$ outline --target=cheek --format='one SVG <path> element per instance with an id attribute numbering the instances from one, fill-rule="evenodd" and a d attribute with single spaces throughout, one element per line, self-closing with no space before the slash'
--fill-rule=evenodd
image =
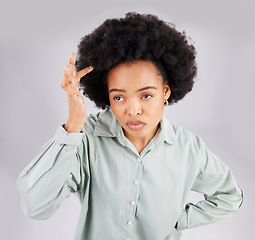
<path id="1" fill-rule="evenodd" d="M 150 114 L 153 119 L 157 118 L 163 114 L 164 110 L 164 99 L 159 98 L 155 101 L 153 101 L 145 107 L 147 108 L 143 110 L 147 111 L 146 112 L 150 113 Z"/>
<path id="2" fill-rule="evenodd" d="M 155 111 L 156 109 L 156 111 L 161 110 L 164 106 L 164 98 L 158 97 L 156 98 L 149 102 L 151 103 L 147 104 L 146 103 L 146 107 L 150 108 L 150 109 Z"/>

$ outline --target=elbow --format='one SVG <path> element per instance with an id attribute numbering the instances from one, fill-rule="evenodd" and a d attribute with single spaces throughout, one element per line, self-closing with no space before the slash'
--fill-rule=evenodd
<path id="1" fill-rule="evenodd" d="M 29 204 L 29 201 L 24 201 L 24 199 L 21 199 L 21 210 L 22 214 L 29 218 L 39 220 L 45 220 L 49 218 L 53 215 L 54 211 L 52 211 L 52 209 L 41 206 L 40 206 L 37 204 L 33 204 L 30 202 Z"/>
<path id="2" fill-rule="evenodd" d="M 241 206 L 243 202 L 243 192 L 240 187 L 237 187 L 235 193 L 236 194 L 233 194 L 231 198 L 232 198 L 231 201 L 232 199 L 231 203 L 232 201 L 232 210 L 233 212 L 237 212 Z"/>
<path id="3" fill-rule="evenodd" d="M 241 206 L 243 202 L 243 192 L 240 187 L 238 187 L 235 189 L 235 193 L 234 193 L 230 195 L 229 196 L 228 200 L 229 202 L 228 206 L 229 210 L 233 213 L 236 213 L 239 209 Z"/>
<path id="4" fill-rule="evenodd" d="M 49 214 L 49 212 L 47 211 L 39 211 L 35 209 L 26 207 L 23 207 L 21 211 L 22 211 L 22 214 L 29 218 L 37 220 L 45 220 L 51 217 L 54 214 Z"/>
<path id="5" fill-rule="evenodd" d="M 32 208 L 24 207 L 22 207 L 21 211 L 23 215 L 24 215 L 29 218 L 37 220 L 44 220 L 48 219 L 51 215 L 48 214 L 44 212 L 40 212 Z"/>
<path id="6" fill-rule="evenodd" d="M 38 189 L 33 189 L 28 187 L 24 184 L 22 185 L 18 183 L 17 184 L 20 195 L 20 203 L 21 213 L 27 217 L 30 218 L 40 220 L 44 220 L 50 218 L 56 210 L 57 209 L 56 204 L 53 200 L 48 197 L 45 197 L 45 193 L 42 190 Z"/>
<path id="7" fill-rule="evenodd" d="M 237 207 L 236 211 L 242 206 L 244 198 L 242 189 L 239 187 L 238 188 L 239 194 L 239 198 L 238 209 Z"/>
<path id="8" fill-rule="evenodd" d="M 44 214 L 40 213 L 42 212 L 38 213 L 39 212 L 32 210 L 34 209 L 22 208 L 22 211 L 23 215 L 24 215 L 29 218 L 37 220 L 45 220 L 49 218 L 51 216 L 48 216 Z"/>
<path id="9" fill-rule="evenodd" d="M 243 202 L 243 191 L 238 187 L 237 187 L 226 193 L 218 193 L 212 196 L 206 198 L 207 201 L 211 203 L 209 204 L 216 209 L 219 209 L 221 213 L 225 212 L 226 215 L 231 215 L 237 212 L 241 206 Z"/>

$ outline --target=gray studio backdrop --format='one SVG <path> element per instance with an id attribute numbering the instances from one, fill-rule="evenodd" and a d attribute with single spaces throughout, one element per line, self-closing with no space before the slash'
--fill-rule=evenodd
<path id="1" fill-rule="evenodd" d="M 167 21 L 175 23 L 178 30 L 185 30 L 195 43 L 198 53 L 198 76 L 193 90 L 181 102 L 167 108 L 164 114 L 171 122 L 180 125 L 201 136 L 211 150 L 223 160 L 232 170 L 238 183 L 244 191 L 245 201 L 239 212 L 229 219 L 210 225 L 184 231 L 182 240 L 218 239 L 249 240 L 255 239 L 253 206 L 254 192 L 254 161 L 255 85 L 255 6 L 254 1 L 233 1 L 227 0 L 201 1 L 150 1 L 146 0 L 126 1 L 25 1 L 9 1 L 2 4 L 0 12 L 1 35 L 0 42 L 0 65 L 1 87 L 0 102 L 1 106 L 0 161 L 0 239 L 21 240 L 72 239 L 78 219 L 80 208 L 78 200 L 74 195 L 66 199 L 56 214 L 46 221 L 29 219 L 21 214 L 18 193 L 15 183 L 20 172 L 40 150 L 44 143 L 52 137 L 60 124 L 64 124 L 68 116 L 68 103 L 66 95 L 60 85 L 65 67 L 68 63 L 71 52 L 76 52 L 80 38 L 89 33 L 107 18 L 122 17 L 129 11 L 154 14 Z M 86 98 L 86 105 L 89 113 L 100 111 Z M 191 193 L 189 201 L 198 201 L 202 196 Z"/>

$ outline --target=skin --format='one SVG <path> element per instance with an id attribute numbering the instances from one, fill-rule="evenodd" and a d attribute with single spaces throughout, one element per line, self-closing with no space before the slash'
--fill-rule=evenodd
<path id="1" fill-rule="evenodd" d="M 163 84 L 163 79 L 157 67 L 150 61 L 140 60 L 129 64 L 125 63 L 119 64 L 108 72 L 108 87 L 110 104 L 112 111 L 119 123 L 122 127 L 125 135 L 136 148 L 139 154 L 155 135 L 164 111 L 164 103 L 169 97 L 171 93 L 170 87 L 166 84 Z M 141 129 L 137 130 L 131 129 L 126 123 L 130 121 L 141 121 L 146 124 Z M 140 90 L 146 87 L 148 89 Z"/>
<path id="2" fill-rule="evenodd" d="M 84 100 L 79 90 L 79 86 L 78 85 L 80 81 L 81 78 L 93 70 L 92 66 L 85 68 L 78 72 L 74 75 L 73 74 L 75 66 L 76 56 L 74 53 L 72 53 L 70 59 L 69 65 L 67 65 L 64 74 L 61 84 L 61 86 L 67 94 L 68 95 L 69 111 L 69 116 L 67 121 L 65 125 L 64 126 L 65 130 L 69 133 L 74 132 L 80 132 L 87 119 L 87 113 L 85 105 Z"/>

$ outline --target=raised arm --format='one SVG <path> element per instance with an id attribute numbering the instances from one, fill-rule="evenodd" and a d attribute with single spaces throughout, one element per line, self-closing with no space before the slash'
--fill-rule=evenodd
<path id="1" fill-rule="evenodd" d="M 39 219 L 45 219 L 51 216 L 59 207 L 65 198 L 69 196 L 72 192 L 76 192 L 86 187 L 86 180 L 88 175 L 87 168 L 88 159 L 85 153 L 87 142 L 86 133 L 81 132 L 87 118 L 86 110 L 83 98 L 79 91 L 78 84 L 81 78 L 94 68 L 86 68 L 77 73 L 73 76 L 76 55 L 73 53 L 69 64 L 66 68 L 61 85 L 68 95 L 69 107 L 69 118 L 65 125 L 59 127 L 54 137 L 46 143 L 39 153 L 20 174 L 17 180 L 17 186 L 20 193 L 22 212 L 29 217 Z"/>

